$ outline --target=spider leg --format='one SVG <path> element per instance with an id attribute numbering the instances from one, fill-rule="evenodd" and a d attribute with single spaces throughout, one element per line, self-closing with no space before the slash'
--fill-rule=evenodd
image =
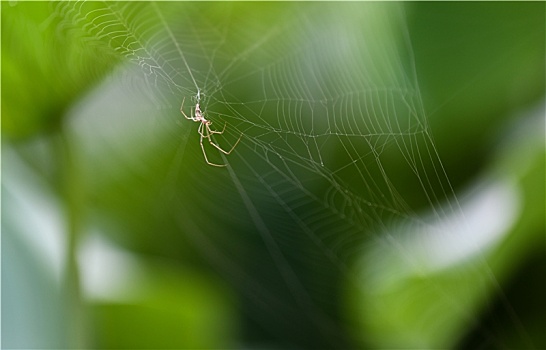
<path id="1" fill-rule="evenodd" d="M 180 111 L 186 119 L 193 120 L 195 119 L 192 118 L 187 116 L 183 110 L 184 100 L 185 102 L 185 98 L 184 96 L 180 109 Z"/>
<path id="2" fill-rule="evenodd" d="M 227 165 L 225 164 L 219 164 L 211 163 L 208 159 L 203 143 L 203 139 L 206 138 L 208 139 L 210 143 L 214 145 L 210 139 L 210 133 L 204 134 L 209 131 L 208 125 L 204 124 L 201 124 L 200 127 L 200 144 L 206 163 L 212 166 L 220 167 L 224 167 Z M 205 129 L 206 129 L 203 133 L 203 125 L 206 125 Z"/>
<path id="3" fill-rule="evenodd" d="M 180 111 L 186 119 L 194 121 L 198 121 L 198 119 L 193 115 L 195 115 L 194 113 L 193 106 L 190 110 L 190 116 L 188 117 L 183 110 L 183 106 L 185 99 L 185 97 L 184 96 L 180 109 Z"/>
<path id="4" fill-rule="evenodd" d="M 199 127 L 198 128 L 198 132 L 201 136 L 203 138 L 208 138 L 210 141 L 210 134 L 205 135 L 206 130 L 204 129 L 206 128 L 204 123 L 200 123 Z"/>
<path id="5" fill-rule="evenodd" d="M 217 144 L 215 144 L 211 139 L 210 128 L 207 124 L 206 128 L 209 133 L 207 138 L 209 139 L 209 143 L 223 153 L 227 155 L 229 155 L 234 149 L 240 141 L 242 137 L 242 133 L 241 135 L 234 145 L 233 145 L 229 151 L 227 151 L 223 149 Z"/>
<path id="6" fill-rule="evenodd" d="M 219 131 L 213 130 L 211 129 L 209 125 L 209 132 L 212 134 L 223 134 L 223 133 L 225 130 L 227 123 L 227 121 L 224 125 L 223 129 L 221 130 L 223 131 Z"/>

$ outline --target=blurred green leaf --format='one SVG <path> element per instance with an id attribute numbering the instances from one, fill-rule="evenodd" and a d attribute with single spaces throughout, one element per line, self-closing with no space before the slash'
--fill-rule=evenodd
<path id="1" fill-rule="evenodd" d="M 27 137 L 54 130 L 66 115 L 68 109 L 118 62 L 120 59 L 107 50 L 107 46 L 96 41 L 86 40 L 85 32 L 70 27 L 54 11 L 54 4 L 45 2 L 2 2 L 2 83 L 5 88 L 2 91 L 2 129 L 4 135 L 14 139 Z M 96 8 L 102 5 L 91 5 Z M 90 23 L 79 23 L 83 26 Z"/>
<path id="2" fill-rule="evenodd" d="M 440 230 L 424 238 L 410 226 L 400 229 L 393 228 L 384 243 L 371 246 L 365 254 L 362 263 L 355 274 L 363 277 L 363 282 L 367 289 L 360 289 L 349 286 L 349 309 L 357 305 L 358 312 L 352 314 L 360 329 L 369 330 L 355 334 L 368 347 L 453 348 L 461 344 L 465 349 L 464 338 L 470 336 L 469 331 L 474 329 L 479 340 L 476 344 L 488 344 L 494 348 L 507 346 L 511 348 L 541 348 L 546 346 L 546 339 L 538 329 L 546 325 L 535 313 L 546 308 L 546 302 L 536 298 L 544 288 L 538 288 L 525 296 L 537 300 L 534 306 L 522 307 L 516 312 L 512 305 L 521 305 L 521 300 L 516 296 L 507 296 L 502 288 L 521 265 L 529 259 L 542 261 L 540 257 L 544 257 L 544 249 L 540 247 L 546 227 L 544 220 L 545 162 L 544 136 L 537 125 L 542 125 L 542 121 L 530 114 L 527 121 L 518 126 L 517 133 L 525 133 L 527 138 L 508 138 L 481 181 L 487 183 L 498 181 L 506 186 L 514 186 L 516 198 L 509 204 L 516 206 L 517 219 L 507 227 L 499 227 L 500 241 L 481 246 L 480 239 L 473 240 L 484 233 L 480 231 L 473 231 L 470 237 L 465 238 L 464 231 L 488 228 L 472 225 L 471 206 L 466 207 L 462 202 L 462 211 L 468 213 L 451 232 L 461 243 L 467 239 L 473 244 L 467 249 L 479 249 L 478 254 L 441 268 L 430 266 L 426 263 L 435 252 L 429 241 L 435 240 L 434 235 L 443 236 Z M 491 300 L 497 300 L 500 304 L 497 318 L 506 318 L 502 323 L 482 324 L 475 315 L 491 308 Z M 535 267 L 538 273 L 546 271 L 544 264 Z M 449 227 L 454 219 L 446 219 L 443 227 Z M 483 217 L 482 222 L 500 219 Z M 452 250 L 461 249 L 453 245 Z M 512 215 L 506 212 L 498 215 Z M 396 244 L 384 244 L 390 241 Z"/>
<path id="3" fill-rule="evenodd" d="M 136 292 L 143 295 L 135 300 L 123 302 L 97 302 L 92 305 L 91 313 L 93 322 L 94 347 L 123 349 L 128 348 L 201 348 L 205 349 L 228 348 L 235 346 L 239 324 L 233 297 L 225 287 L 199 273 L 186 270 L 177 270 L 160 265 L 148 263 L 142 288 L 143 292 Z"/>

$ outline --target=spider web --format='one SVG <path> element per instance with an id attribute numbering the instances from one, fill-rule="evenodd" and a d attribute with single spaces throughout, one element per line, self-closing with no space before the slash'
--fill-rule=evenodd
<path id="1" fill-rule="evenodd" d="M 347 3 L 340 4 L 300 3 L 269 4 L 209 3 L 55 3 L 54 12 L 61 20 L 58 31 L 65 32 L 79 26 L 83 31 L 83 42 L 127 62 L 113 77 L 129 92 L 145 95 L 156 114 L 130 127 L 151 143 L 159 135 L 170 140 L 172 159 L 166 183 L 171 192 L 168 209 L 193 244 L 249 301 L 245 312 L 269 333 L 303 343 L 318 330 L 325 335 L 316 337 L 316 342 L 338 347 L 343 340 L 336 302 L 330 299 L 339 293 L 339 282 L 361 290 L 367 288 L 354 266 L 367 248 L 387 243 L 399 258 L 425 275 L 426 271 L 394 232 L 449 231 L 453 229 L 437 223 L 455 214 L 464 226 L 464 220 L 430 132 L 414 66 L 411 41 L 404 20 L 404 9 L 399 4 Z M 177 109 L 184 97 L 186 115 L 197 101 L 217 131 L 225 124 L 225 132 L 212 140 L 226 150 L 242 135 L 242 141 L 229 157 L 204 144 L 210 161 L 229 165 L 221 170 L 206 165 L 198 143 L 197 125 L 185 120 Z M 461 308 L 462 317 L 473 324 L 478 317 Z M 291 324 L 299 324 L 307 331 L 299 335 L 291 333 Z M 496 285 L 496 279 L 486 267 L 483 278 Z M 433 286 L 449 295 L 441 285 Z M 265 311 L 267 320 L 257 316 Z"/>

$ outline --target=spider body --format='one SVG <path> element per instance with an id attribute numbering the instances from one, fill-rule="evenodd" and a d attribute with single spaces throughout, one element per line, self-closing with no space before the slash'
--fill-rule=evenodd
<path id="1" fill-rule="evenodd" d="M 181 105 L 180 111 L 186 119 L 201 123 L 198 128 L 198 132 L 200 135 L 200 145 L 206 162 L 210 165 L 220 167 L 225 167 L 227 164 L 216 164 L 209 161 L 203 144 L 203 140 L 207 139 L 210 144 L 217 149 L 228 156 L 234 149 L 242 138 L 242 134 L 239 138 L 229 151 L 224 150 L 217 144 L 212 141 L 211 137 L 215 134 L 223 134 L 227 125 L 225 123 L 222 131 L 212 130 L 211 127 L 212 121 L 206 119 L 204 115 L 200 108 L 199 102 L 197 102 L 195 108 L 191 110 L 190 116 L 188 117 L 183 110 L 185 98 L 184 98 Z"/>

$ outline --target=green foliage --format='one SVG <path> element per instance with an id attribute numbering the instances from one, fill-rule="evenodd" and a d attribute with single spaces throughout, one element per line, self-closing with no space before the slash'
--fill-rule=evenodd
<path id="1" fill-rule="evenodd" d="M 364 348 L 545 347 L 542 291 L 527 276 L 544 277 L 544 116 L 532 117 L 531 107 L 544 97 L 544 3 L 356 3 L 2 2 L 2 245 L 3 347 L 182 348 L 223 348 L 255 345 L 288 348 Z M 490 183 L 513 189 L 513 210 L 494 214 L 514 218 L 494 239 L 461 259 L 437 264 L 431 255 L 468 248 L 465 230 L 478 238 L 486 226 L 473 226 L 477 211 L 468 198 L 479 198 Z M 184 97 L 186 115 L 200 103 L 214 130 L 226 130 L 210 141 L 228 148 L 242 135 L 242 141 L 231 155 L 224 155 L 196 132 L 197 124 L 183 118 L 178 109 Z M 89 285 L 89 270 L 98 260 L 89 260 L 85 249 L 97 235 L 117 250 L 112 261 L 99 254 L 107 265 L 98 274 L 106 285 L 100 294 Z M 48 231 L 56 231 L 64 245 L 55 255 L 60 261 L 56 271 L 39 252 L 51 243 Z M 449 238 L 436 250 L 427 248 L 433 231 Z M 227 168 L 215 168 L 204 163 L 204 154 Z"/>
<path id="2" fill-rule="evenodd" d="M 2 46 L 7 49 L 2 50 L 2 81 L 4 88 L 2 92 L 2 127 L 4 135 L 14 139 L 28 137 L 53 130 L 61 123 L 60 118 L 66 114 L 70 106 L 118 62 L 120 58 L 105 50 L 105 45 L 97 42 L 89 42 L 81 31 L 63 31 L 63 27 L 59 25 L 59 18 L 52 13 L 50 4 L 46 2 L 26 2 L 14 4 L 2 1 Z"/>

